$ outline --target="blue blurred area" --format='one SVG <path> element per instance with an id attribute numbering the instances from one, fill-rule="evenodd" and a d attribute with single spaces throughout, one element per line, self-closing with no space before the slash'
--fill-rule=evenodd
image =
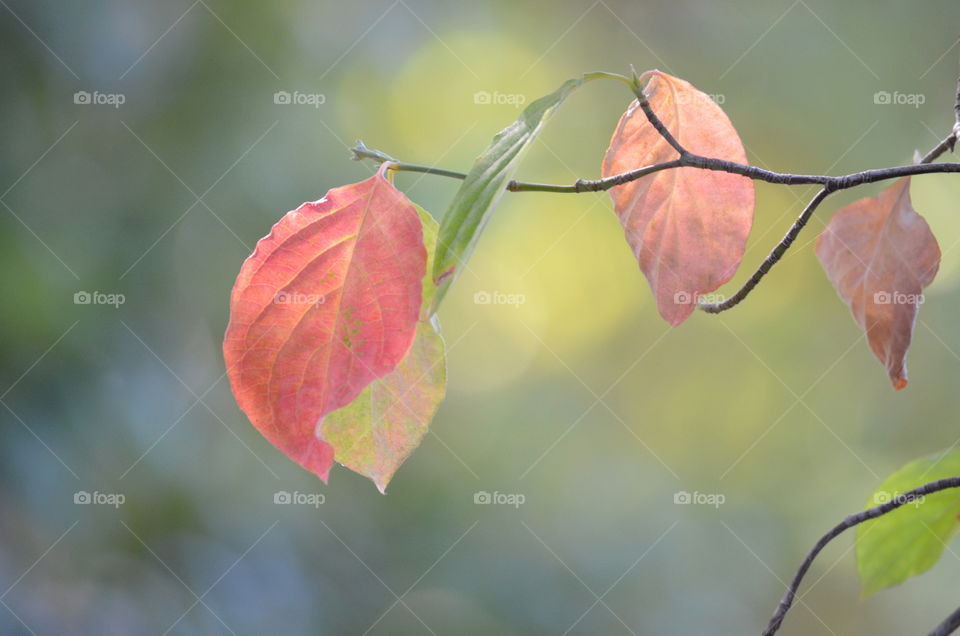
<path id="1" fill-rule="evenodd" d="M 250 426 L 230 395 L 220 350 L 230 288 L 243 259 L 283 212 L 372 173 L 373 167 L 348 160 L 355 139 L 406 160 L 464 169 L 525 103 L 584 71 L 659 68 L 685 78 L 723 103 L 756 165 L 792 172 L 839 173 L 908 162 L 950 130 L 958 64 L 957 3 L 793 2 L 452 2 L 405 0 L 345 4 L 294 0 L 273 3 L 4 0 L 0 5 L 0 128 L 0 282 L 0 634 L 739 634 L 760 632 L 807 547 L 842 516 L 859 508 L 882 478 L 910 459 L 956 444 L 960 339 L 956 326 L 960 256 L 960 183 L 946 175 L 915 178 L 912 197 L 939 237 L 945 260 L 916 327 L 909 389 L 896 395 L 812 255 L 811 242 L 833 209 L 876 188 L 832 198 L 789 256 L 744 305 L 724 316 L 697 315 L 675 331 L 660 320 L 605 195 L 507 195 L 441 313 L 449 354 L 449 394 L 425 441 L 381 496 L 369 481 L 336 467 L 328 487 L 287 460 Z M 849 537 L 824 553 L 782 634 L 900 634 L 926 631 L 955 606 L 958 563 L 950 551 L 932 573 L 861 601 Z M 569 99 L 520 169 L 524 179 L 565 183 L 596 175 L 609 137 L 629 98 L 621 85 L 596 83 Z M 739 283 L 784 232 L 811 191 L 759 185 L 757 216 Z M 438 217 L 457 186 L 441 178 L 402 173 L 396 183 Z M 274 503 L 282 492 L 324 496 L 317 506 Z M 682 505 L 682 492 L 722 495 L 723 505 Z M 524 497 L 521 505 L 474 503 L 483 492 Z M 478 291 L 523 300 L 512 304 L 475 304 Z M 883 103 L 878 93 L 923 96 L 908 103 Z"/>

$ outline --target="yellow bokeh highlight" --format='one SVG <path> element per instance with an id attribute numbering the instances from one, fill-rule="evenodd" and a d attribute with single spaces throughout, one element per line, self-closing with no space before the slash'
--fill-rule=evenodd
<path id="1" fill-rule="evenodd" d="M 502 356 L 517 363 L 521 359 L 531 364 L 538 351 L 547 366 L 556 367 L 555 355 L 570 365 L 577 359 L 589 359 L 592 351 L 634 321 L 639 323 L 642 300 L 650 294 L 605 195 L 544 195 L 509 194 L 495 213 L 498 217 L 488 226 L 477 249 L 446 300 L 445 310 L 451 320 L 467 326 L 479 320 L 460 353 L 469 350 L 470 363 L 463 366 L 458 384 L 482 391 L 508 382 L 527 367 L 521 363 L 510 368 L 485 367 L 483 360 Z"/>
<path id="2" fill-rule="evenodd" d="M 471 158 L 477 155 L 495 133 L 517 118 L 525 105 L 556 88 L 560 82 L 551 80 L 555 75 L 537 51 L 495 32 L 463 31 L 445 34 L 442 40 L 431 39 L 412 55 L 402 70 L 394 77 L 387 101 L 381 107 L 385 117 L 390 121 L 402 147 L 407 151 L 431 161 L 439 160 L 454 147 L 462 148 L 459 154 Z"/>

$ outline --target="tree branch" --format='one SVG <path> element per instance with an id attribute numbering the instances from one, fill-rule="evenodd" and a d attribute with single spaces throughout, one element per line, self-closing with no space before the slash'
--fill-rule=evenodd
<path id="1" fill-rule="evenodd" d="M 960 162 L 932 163 L 948 150 L 953 151 L 960 135 L 960 78 L 958 80 L 955 104 L 955 124 L 950 134 L 941 141 L 915 164 L 868 170 L 839 176 L 781 173 L 717 158 L 701 156 L 690 152 L 679 143 L 653 110 L 636 75 L 631 80 L 619 75 L 596 73 L 596 77 L 609 77 L 626 83 L 634 94 L 649 123 L 679 155 L 676 159 L 638 168 L 627 172 L 595 180 L 580 179 L 569 185 L 536 183 L 513 180 L 506 185 L 506 190 L 513 192 L 534 192 L 575 193 L 605 191 L 660 171 L 679 168 L 692 168 L 737 174 L 754 180 L 783 185 L 820 185 L 822 189 L 814 196 L 782 239 L 772 250 L 742 287 L 731 297 L 721 302 L 698 304 L 699 308 L 707 313 L 716 314 L 730 309 L 743 301 L 792 245 L 819 205 L 832 193 L 876 182 L 923 174 L 960 172 Z M 353 149 L 354 160 L 371 159 L 378 162 L 391 161 L 395 170 L 427 173 L 464 180 L 467 173 L 398 161 L 382 152 L 366 148 L 361 141 Z"/>
<path id="2" fill-rule="evenodd" d="M 960 487 L 960 477 L 951 477 L 929 483 L 902 494 L 883 504 L 849 516 L 821 537 L 807 555 L 796 573 L 762 636 L 773 636 L 779 629 L 796 596 L 800 584 L 817 556 L 829 542 L 845 531 L 860 524 L 886 514 L 908 503 L 914 502 L 917 498 L 940 491 Z M 931 636 L 951 633 L 935 631 Z"/>
<path id="3" fill-rule="evenodd" d="M 960 608 L 958 608 L 930 633 L 928 636 L 947 636 L 955 632 L 960 626 Z"/>
<path id="4" fill-rule="evenodd" d="M 960 163 L 933 163 L 946 152 L 953 151 L 960 136 L 960 79 L 958 79 L 955 107 L 955 123 L 950 133 L 915 164 L 870 170 L 838 176 L 780 173 L 730 161 L 694 154 L 685 149 L 661 121 L 650 105 L 635 74 L 632 79 L 601 73 L 596 76 L 621 80 L 630 86 L 649 123 L 679 155 L 676 159 L 595 180 L 579 179 L 571 185 L 546 184 L 511 180 L 505 189 L 512 192 L 579 193 L 605 191 L 660 171 L 679 168 L 691 168 L 724 172 L 774 184 L 793 185 L 821 185 L 820 189 L 803 210 L 789 230 L 742 287 L 730 298 L 720 303 L 700 304 L 699 308 L 708 313 L 719 313 L 738 305 L 782 257 L 794 242 L 819 205 L 832 193 L 866 184 L 921 174 L 960 172 Z M 935 481 L 916 488 L 886 503 L 848 516 L 822 536 L 808 553 L 795 574 L 762 635 L 774 636 L 779 630 L 796 597 L 801 584 L 816 558 L 831 541 L 849 529 L 887 514 L 920 497 L 944 490 L 960 487 L 960 476 Z M 354 160 L 370 159 L 379 163 L 390 161 L 394 170 L 430 174 L 463 180 L 467 173 L 429 166 L 398 161 L 382 152 L 369 149 L 360 141 L 352 150 Z M 948 636 L 960 628 L 960 607 L 932 631 L 928 636 Z"/>
<path id="5" fill-rule="evenodd" d="M 783 256 L 806 225 L 815 210 L 827 196 L 837 191 L 876 181 L 908 175 L 904 167 L 866 171 L 842 177 L 831 178 L 807 205 L 783 238 L 772 250 L 754 273 L 734 295 L 723 301 L 715 303 L 701 303 L 697 307 L 707 313 L 715 314 L 728 310 L 740 303 Z M 915 168 L 927 168 L 941 165 L 960 166 L 960 164 L 933 164 L 929 163 L 948 149 L 952 150 L 957 138 L 957 132 L 960 126 L 955 126 L 954 131 L 916 164 Z M 909 174 L 926 174 L 925 170 Z M 840 181 L 839 185 L 832 184 L 833 180 Z M 898 176 L 885 176 L 889 174 L 895 174 Z"/>
<path id="6" fill-rule="evenodd" d="M 783 256 L 806 225 L 815 210 L 825 198 L 834 192 L 878 181 L 931 172 L 960 172 L 960 163 L 935 164 L 930 163 L 948 149 L 952 151 L 960 133 L 960 82 L 959 78 L 955 104 L 956 122 L 951 134 L 926 155 L 917 165 L 870 170 L 839 177 L 783 174 L 721 160 L 692 155 L 678 143 L 650 106 L 640 82 L 635 79 L 631 87 L 649 123 L 680 155 L 680 165 L 727 172 L 773 183 L 791 185 L 818 183 L 823 186 L 804 209 L 784 237 L 774 248 L 744 285 L 731 297 L 721 302 L 697 304 L 699 308 L 708 313 L 719 313 L 735 306 L 744 300 L 760 281 Z"/>
<path id="7" fill-rule="evenodd" d="M 548 184 L 511 180 L 505 189 L 512 192 L 535 192 L 578 193 L 604 191 L 663 170 L 686 167 L 737 174 L 753 179 L 781 185 L 804 185 L 817 184 L 832 192 L 848 189 L 861 185 L 920 174 L 960 172 L 960 163 L 953 162 L 941 163 L 924 163 L 869 170 L 837 176 L 781 173 L 724 160 L 687 153 L 677 159 L 647 166 L 623 173 L 596 180 L 580 179 L 570 185 Z M 433 174 L 462 180 L 468 175 L 462 172 L 399 161 L 380 151 L 367 148 L 361 141 L 352 150 L 354 160 L 371 159 L 378 163 L 393 161 L 395 170 Z"/>

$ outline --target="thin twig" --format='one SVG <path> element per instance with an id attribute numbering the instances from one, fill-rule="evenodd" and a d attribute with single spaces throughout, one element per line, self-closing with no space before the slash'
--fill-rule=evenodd
<path id="1" fill-rule="evenodd" d="M 953 152 L 957 141 L 960 136 L 960 78 L 958 78 L 954 109 L 955 111 L 955 124 L 950 134 L 920 160 L 921 164 L 931 163 L 948 150 Z"/>
<path id="2" fill-rule="evenodd" d="M 733 296 L 717 303 L 702 303 L 697 306 L 706 313 L 716 314 L 734 307 L 741 302 L 780 259 L 793 243 L 816 209 L 831 192 L 825 188 L 817 193 L 804 209 L 783 238 L 773 249 L 747 281 Z"/>
<path id="3" fill-rule="evenodd" d="M 934 481 L 902 494 L 883 504 L 855 514 L 850 515 L 824 535 L 809 552 L 796 573 L 762 636 L 773 636 L 779 629 L 796 596 L 800 584 L 817 556 L 829 542 L 845 531 L 858 525 L 886 514 L 908 503 L 913 503 L 919 498 L 940 491 L 960 487 L 960 477 L 953 477 Z"/>
<path id="4" fill-rule="evenodd" d="M 957 140 L 957 128 L 955 127 L 953 132 L 949 135 L 920 159 L 919 164 L 930 164 L 941 155 L 948 150 L 953 151 L 955 145 Z"/>
<path id="5" fill-rule="evenodd" d="M 569 185 L 547 184 L 512 180 L 506 186 L 506 190 L 513 192 L 533 192 L 578 193 L 604 191 L 663 170 L 687 167 L 737 174 L 752 179 L 783 185 L 803 185 L 818 184 L 832 192 L 848 189 L 861 185 L 920 174 L 960 172 L 960 163 L 924 163 L 869 170 L 837 176 L 781 173 L 734 162 L 687 153 L 679 158 L 596 180 L 581 179 Z M 386 161 L 394 162 L 396 171 L 417 172 L 449 177 L 463 180 L 467 175 L 463 172 L 450 170 L 399 161 L 380 151 L 369 149 L 360 142 L 352 149 L 355 160 L 371 159 L 379 163 Z"/>
<path id="6" fill-rule="evenodd" d="M 956 134 L 960 134 L 957 130 L 960 126 L 960 78 L 958 78 L 956 95 L 955 102 L 955 116 L 956 124 L 954 130 Z"/>
<path id="7" fill-rule="evenodd" d="M 958 608 L 932 631 L 928 636 L 947 636 L 955 632 L 960 626 L 960 608 Z"/>
<path id="8" fill-rule="evenodd" d="M 640 106 L 648 120 L 655 129 L 681 156 L 690 154 L 675 138 L 654 112 L 638 79 L 634 81 L 632 88 L 635 95 Z"/>
<path id="9" fill-rule="evenodd" d="M 957 139 L 955 131 L 933 149 L 917 164 L 870 170 L 838 176 L 779 173 L 734 162 L 692 154 L 685 151 L 679 158 L 596 180 L 578 180 L 572 185 L 560 185 L 525 182 L 513 180 L 505 188 L 512 192 L 534 192 L 575 193 L 604 191 L 659 171 L 687 167 L 731 173 L 775 184 L 794 185 L 818 184 L 823 187 L 806 206 L 792 226 L 741 288 L 723 302 L 699 304 L 699 308 L 707 313 L 716 314 L 730 309 L 742 302 L 787 251 L 805 226 L 818 206 L 832 193 L 866 184 L 920 174 L 960 172 L 960 163 L 930 163 L 954 145 Z M 461 179 L 466 178 L 466 173 L 398 161 L 379 151 L 369 149 L 359 142 L 353 150 L 355 159 L 371 159 L 378 162 L 391 161 L 395 170 L 425 173 Z M 648 117 L 657 115 L 650 110 Z M 960 124 L 954 130 L 960 130 Z"/>
<path id="10" fill-rule="evenodd" d="M 759 282 L 783 256 L 806 225 L 816 208 L 832 193 L 859 185 L 887 179 L 929 173 L 925 171 L 910 172 L 898 167 L 864 172 L 837 178 L 839 185 L 829 182 L 811 200 L 785 235 L 741 288 L 732 296 L 721 302 L 699 304 L 698 308 L 707 313 L 716 314 L 730 309 L 743 301 Z M 959 123 L 952 133 L 926 155 L 914 167 L 923 168 L 942 166 L 960 166 L 956 163 L 940 164 L 930 163 L 948 149 L 952 151 L 957 139 L 957 132 L 960 128 Z M 957 170 L 936 170 L 930 172 L 954 172 Z"/>
<path id="11" fill-rule="evenodd" d="M 362 141 L 358 140 L 356 145 L 351 149 L 354 160 L 359 161 L 363 159 L 371 159 L 375 161 L 379 164 L 386 162 L 390 162 L 393 164 L 392 168 L 397 171 L 401 171 L 416 172 L 448 177 L 464 180 L 466 173 L 423 165 L 401 162 L 386 154 L 380 151 L 367 148 Z"/>
<path id="12" fill-rule="evenodd" d="M 956 96 L 955 101 L 955 124 L 950 134 L 920 160 L 921 164 L 931 163 L 948 150 L 953 152 L 957 141 L 960 136 L 960 79 L 958 79 Z"/>

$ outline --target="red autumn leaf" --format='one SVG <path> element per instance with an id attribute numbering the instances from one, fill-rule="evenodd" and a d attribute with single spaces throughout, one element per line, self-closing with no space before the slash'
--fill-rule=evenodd
<path id="1" fill-rule="evenodd" d="M 334 448 L 317 434 L 322 419 L 329 413 L 352 402 L 368 384 L 392 371 L 405 356 L 413 341 L 420 308 L 426 257 L 420 221 L 414 205 L 385 178 L 383 167 L 378 174 L 362 182 L 333 189 L 318 201 L 304 204 L 282 217 L 242 266 L 231 295 L 231 313 L 223 347 L 227 371 L 237 402 L 258 430 L 289 457 L 326 481 L 334 458 Z"/>
<path id="2" fill-rule="evenodd" d="M 883 191 L 875 198 L 864 198 L 845 207 L 835 213 L 824 232 L 818 238 L 815 252 L 840 297 L 849 305 L 855 321 L 866 333 L 871 348 L 876 356 L 885 366 L 895 389 L 900 390 L 907 385 L 906 358 L 923 290 L 934 279 L 940 264 L 940 249 L 927 223 L 912 207 L 909 194 L 910 179 L 905 177 Z"/>
<path id="3" fill-rule="evenodd" d="M 693 312 L 701 295 L 715 290 L 732 277 L 740 263 L 752 224 L 754 204 L 754 185 L 744 176 L 685 167 L 657 172 L 611 189 L 610 193 L 628 241 L 654 293 L 660 315 L 673 326 L 679 325 Z M 641 79 L 650 78 L 643 90 L 653 110 L 680 144 L 692 153 L 746 164 L 746 157 L 738 135 L 723 111 L 710 97 L 683 80 L 655 70 L 644 73 Z M 602 166 L 602 176 L 606 177 L 677 158 L 678 154 L 648 121 L 638 102 L 634 101 L 622 117 L 613 136 Z"/>

